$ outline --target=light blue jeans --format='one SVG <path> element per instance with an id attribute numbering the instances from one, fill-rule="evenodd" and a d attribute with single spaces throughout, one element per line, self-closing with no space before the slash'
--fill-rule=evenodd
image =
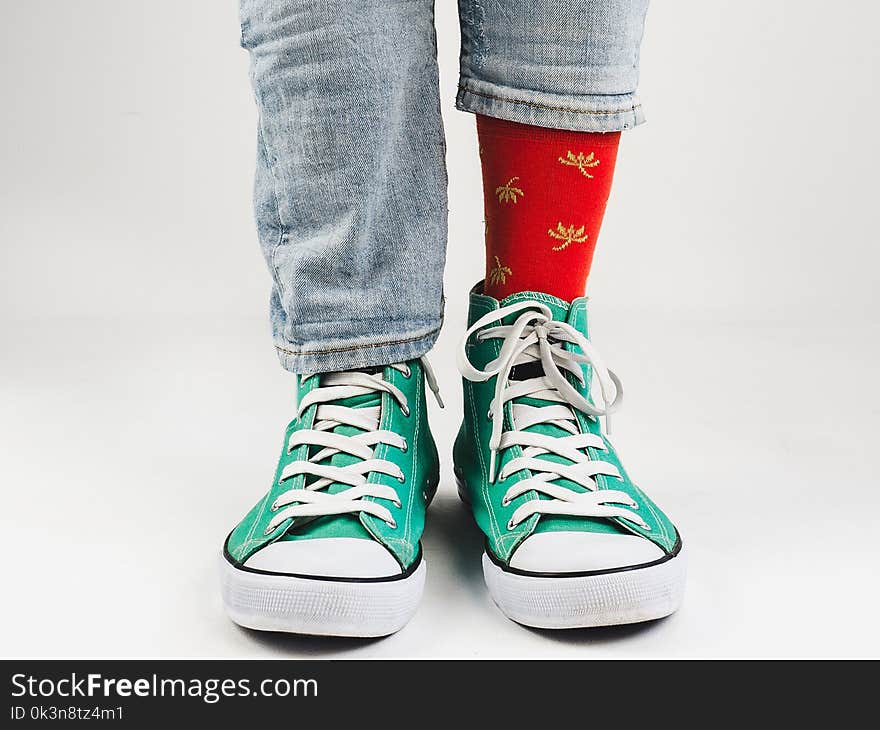
<path id="1" fill-rule="evenodd" d="M 271 313 L 274 342 L 283 367 L 294 372 L 322 372 L 404 361 L 426 354 L 438 336 L 443 316 L 443 275 L 447 228 L 445 148 L 438 89 L 433 0 L 241 0 L 242 43 L 251 56 L 251 76 L 259 114 L 255 204 L 259 240 L 273 278 Z M 644 120 L 636 91 L 640 43 L 648 0 L 459 0 L 462 41 L 458 109 L 538 126 L 600 132 L 627 129 Z"/>

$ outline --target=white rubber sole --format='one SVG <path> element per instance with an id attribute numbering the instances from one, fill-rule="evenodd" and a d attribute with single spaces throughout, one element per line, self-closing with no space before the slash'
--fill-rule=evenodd
<path id="1" fill-rule="evenodd" d="M 598 627 L 642 622 L 662 618 L 675 612 L 682 602 L 686 573 L 686 556 L 683 549 L 676 556 L 662 562 L 641 568 L 579 576 L 537 576 L 523 575 L 503 570 L 484 553 L 483 558 L 484 577 L 491 596 L 502 612 L 513 621 L 530 627 L 553 629 Z"/>
<path id="2" fill-rule="evenodd" d="M 423 592 L 426 573 L 425 560 L 421 559 L 417 568 L 407 577 L 388 580 L 332 580 L 269 574 L 238 569 L 221 555 L 221 586 L 223 599 L 227 613 L 236 624 L 251 629 L 311 635 L 353 637 L 377 637 L 389 635 L 401 629 L 415 614 Z"/>

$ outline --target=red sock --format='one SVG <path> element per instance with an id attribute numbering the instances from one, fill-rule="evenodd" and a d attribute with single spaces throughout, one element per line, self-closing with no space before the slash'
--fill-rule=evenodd
<path id="1" fill-rule="evenodd" d="M 486 226 L 486 266 L 485 293 L 498 299 L 520 291 L 539 291 L 570 301 L 584 294 L 594 250 L 611 186 L 620 133 L 591 133 L 541 128 L 478 115 L 477 122 L 483 178 Z"/>

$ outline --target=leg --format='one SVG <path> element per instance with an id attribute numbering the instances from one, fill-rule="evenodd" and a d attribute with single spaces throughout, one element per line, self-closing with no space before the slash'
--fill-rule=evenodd
<path id="1" fill-rule="evenodd" d="M 260 243 L 273 278 L 271 309 L 275 345 L 284 368 L 297 372 L 319 372 L 405 361 L 425 354 L 436 339 L 442 316 L 442 277 L 446 237 L 446 180 L 443 137 L 438 94 L 432 0 L 242 0 L 242 42 L 251 55 L 251 74 L 259 115 L 255 205 Z"/>
<path id="2" fill-rule="evenodd" d="M 590 132 L 613 132 L 631 128 L 645 120 L 636 93 L 640 45 L 648 0 L 548 0 L 536 3 L 529 0 L 459 0 L 462 29 L 461 73 L 457 107 L 462 110 L 533 126 Z"/>
<path id="3" fill-rule="evenodd" d="M 640 42 L 647 0 L 556 0 L 540 3 L 461 0 L 463 51 L 458 107 L 477 114 L 486 211 L 486 292 L 500 299 L 519 290 L 540 290 L 571 302 L 584 291 L 612 180 L 620 130 L 634 126 L 644 119 L 635 93 Z"/>
<path id="4" fill-rule="evenodd" d="M 242 0 L 242 37 L 252 57 L 252 78 L 260 116 L 256 200 L 259 237 L 273 277 L 272 314 L 275 343 L 283 366 L 297 373 L 297 411 L 287 430 L 271 487 L 226 538 L 221 562 L 222 590 L 227 611 L 237 623 L 256 629 L 350 636 L 380 636 L 397 630 L 415 613 L 427 572 L 420 547 L 426 509 L 439 481 L 438 454 L 428 427 L 425 392 L 436 387 L 423 356 L 436 339 L 442 315 L 442 274 L 446 234 L 446 201 L 443 139 L 439 110 L 432 0 Z"/>
<path id="5" fill-rule="evenodd" d="M 619 132 L 643 120 L 635 94 L 639 49 L 646 4 L 645 0 L 509 0 L 461 0 L 463 49 L 459 108 L 478 113 L 486 207 L 488 263 L 486 281 L 472 291 L 469 327 L 459 351 L 467 411 L 453 453 L 460 488 L 488 542 L 482 565 L 490 593 L 506 616 L 528 625 L 549 628 L 582 627 L 637 622 L 668 615 L 679 606 L 684 584 L 685 562 L 678 530 L 627 474 L 599 421 L 617 409 L 622 393 L 619 379 L 607 369 L 589 339 L 584 287 L 611 180 Z"/>

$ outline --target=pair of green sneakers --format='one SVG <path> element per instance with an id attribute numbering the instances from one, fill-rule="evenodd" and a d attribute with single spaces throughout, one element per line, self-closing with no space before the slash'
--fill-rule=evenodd
<path id="1" fill-rule="evenodd" d="M 504 614 L 523 625 L 545 628 L 591 627 L 644 621 L 670 615 L 681 603 L 685 578 L 685 557 L 676 527 L 627 475 L 598 420 L 619 406 L 622 389 L 614 374 L 605 367 L 588 338 L 586 298 L 569 303 L 543 293 L 521 292 L 500 302 L 475 290 L 471 295 L 469 326 L 457 356 L 464 381 L 464 420 L 454 446 L 455 473 L 460 493 L 487 539 L 482 567 L 491 596 Z M 298 377 L 298 416 L 288 427 L 272 487 L 227 537 L 221 562 L 222 595 L 232 620 L 248 628 L 320 635 L 379 637 L 397 631 L 414 615 L 424 588 L 426 569 L 420 543 L 427 508 L 439 484 L 439 458 L 427 421 L 426 387 L 438 391 L 427 361 L 418 360 L 379 368 Z"/>

